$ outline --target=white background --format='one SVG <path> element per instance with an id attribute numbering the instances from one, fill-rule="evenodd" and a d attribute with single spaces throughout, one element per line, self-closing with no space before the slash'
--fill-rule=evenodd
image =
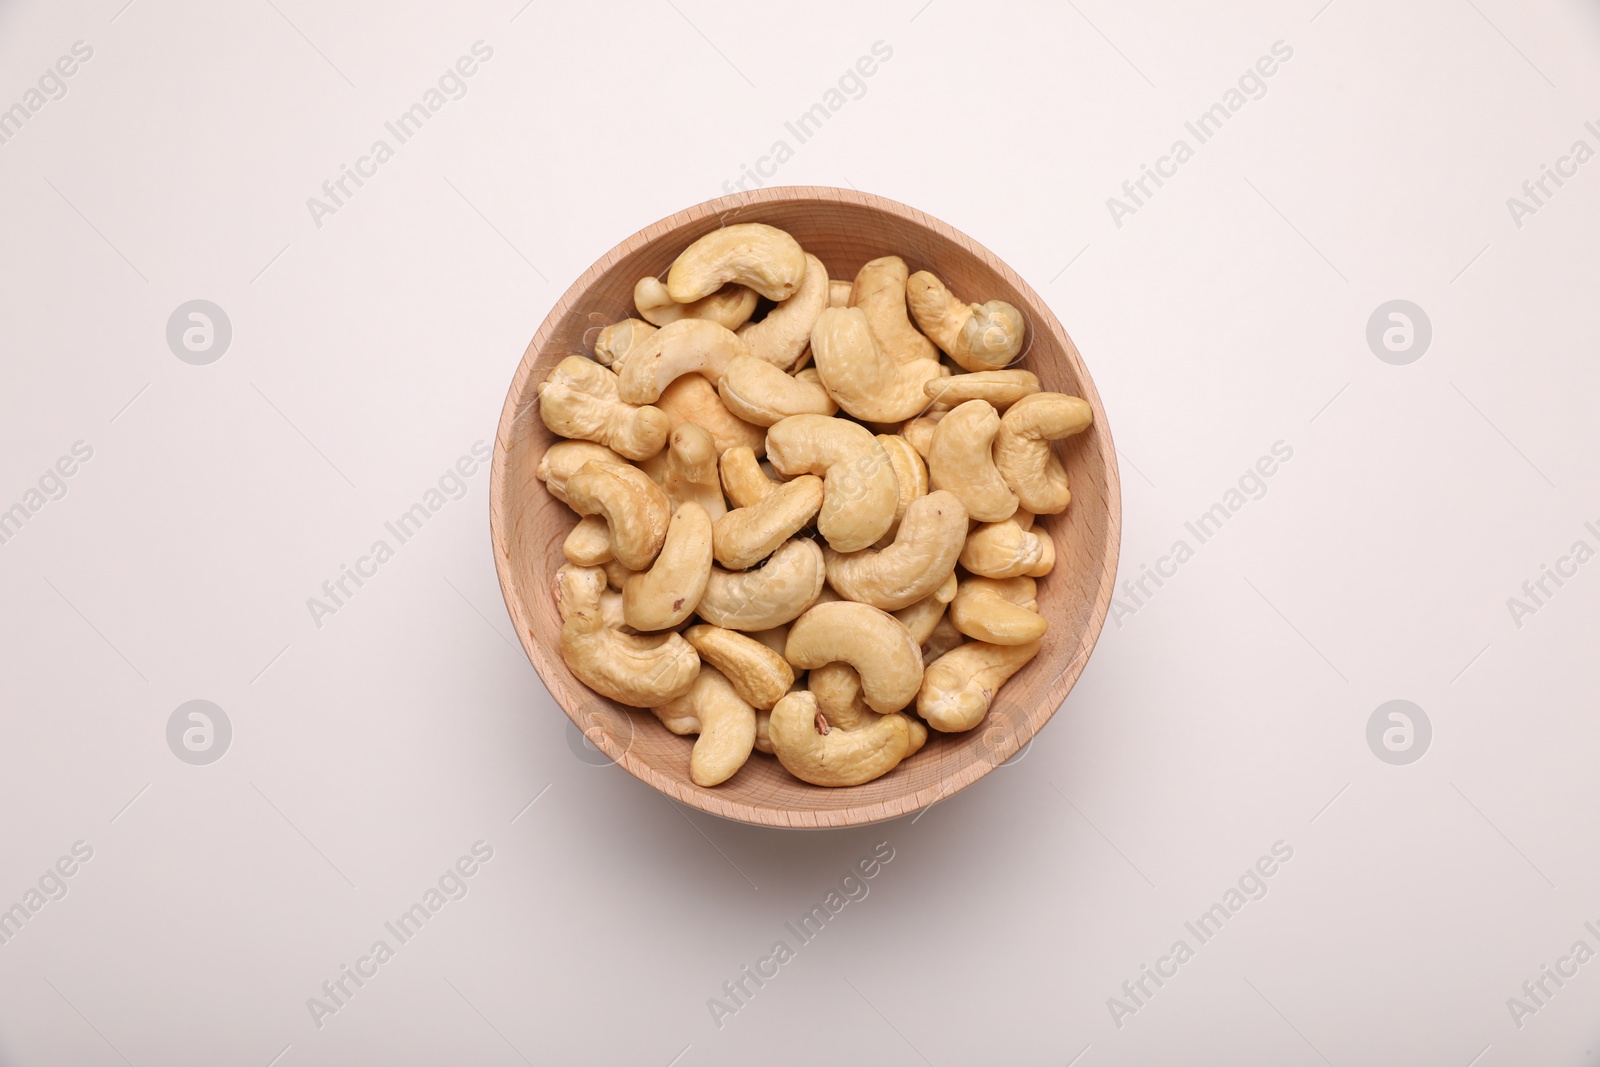
<path id="1" fill-rule="evenodd" d="M 1518 228 L 1505 202 L 1600 119 L 1600 13 L 1577 0 L 1332 0 L 961 5 L 954 0 L 782 7 L 698 0 L 595 7 L 503 0 L 451 4 L 103 0 L 0 7 L 0 108 L 82 39 L 94 55 L 1 151 L 0 508 L 10 507 L 79 439 L 94 455 L 0 552 L 2 908 L 81 839 L 94 855 L 0 952 L 0 1064 L 680 1064 L 1079 1064 L 1594 1064 L 1600 964 L 1592 961 L 1518 1028 L 1506 1001 L 1600 922 L 1594 656 L 1600 564 L 1590 562 L 1517 627 L 1506 602 L 1600 521 L 1594 469 L 1600 162 L 1591 163 Z M 1108 627 L 1082 681 L 1025 757 L 917 818 L 842 833 L 775 833 L 683 810 L 615 768 L 590 766 L 510 633 L 488 551 L 486 470 L 318 629 L 305 603 L 493 428 L 521 350 L 564 287 L 613 244 L 660 217 L 720 194 L 879 40 L 893 56 L 769 182 L 852 186 L 901 200 L 954 224 L 1008 261 L 1050 301 L 1095 374 L 1123 460 L 1125 579 L 1153 563 L 1278 440 L 1294 457 L 1153 598 Z M 495 850 L 469 886 L 319 1029 L 306 1003 L 479 839 Z M 869 888 L 719 1029 L 706 1005 L 881 841 L 895 851 Z M 319 228 L 305 204 L 480 39 L 494 55 L 395 157 Z M 1281 39 L 1294 56 L 1146 205 L 1116 226 L 1105 203 Z M 1294 858 L 1135 1014 L 1115 1023 L 1108 1003 L 1280 839 Z M 1433 322 L 1432 346 L 1407 367 L 1380 362 L 1365 341 L 1368 315 L 1392 298 L 1416 301 Z M 191 767 L 167 748 L 167 717 L 195 697 L 226 709 L 234 739 L 219 763 Z M 179 362 L 164 339 L 168 315 L 196 297 L 226 309 L 232 347 L 208 367 Z M 1434 739 L 1420 762 L 1391 767 L 1367 748 L 1368 716 L 1396 697 L 1425 709 Z"/>

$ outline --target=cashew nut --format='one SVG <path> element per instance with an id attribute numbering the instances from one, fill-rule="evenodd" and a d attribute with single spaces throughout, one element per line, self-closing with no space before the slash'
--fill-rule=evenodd
<path id="1" fill-rule="evenodd" d="M 957 374 L 927 382 L 924 387 L 927 397 L 953 407 L 970 399 L 984 399 L 998 409 L 1003 410 L 1025 397 L 1040 392 L 1039 380 L 1032 372 L 1015 369 L 1006 369 Z"/>
<path id="2" fill-rule="evenodd" d="M 563 554 L 572 564 L 582 567 L 595 567 L 610 561 L 613 557 L 610 541 L 609 527 L 606 519 L 598 515 L 587 515 L 580 518 L 563 542 Z"/>
<path id="3" fill-rule="evenodd" d="M 737 508 L 749 507 L 758 503 L 777 489 L 779 484 L 768 477 L 761 467 L 753 450 L 746 447 L 734 447 L 723 452 L 719 463 L 722 486 L 728 500 Z"/>
<path id="4" fill-rule="evenodd" d="M 615 370 L 621 366 L 632 351 L 641 346 L 656 330 L 656 326 L 640 319 L 628 318 L 600 329 L 594 344 L 595 361 Z"/>
<path id="5" fill-rule="evenodd" d="M 734 775 L 746 762 L 756 742 L 757 728 L 755 709 L 739 695 L 728 679 L 712 666 L 702 665 L 690 691 L 666 704 L 651 709 L 671 732 L 678 734 L 700 734 L 691 751 L 690 775 L 695 784 L 705 787 L 716 786 Z"/>
<path id="6" fill-rule="evenodd" d="M 566 488 L 569 505 L 581 515 L 602 515 L 608 524 L 612 554 L 630 570 L 644 570 L 656 557 L 664 542 L 671 513 L 665 493 L 643 472 L 632 466 L 590 461 L 567 479 Z"/>
<path id="7" fill-rule="evenodd" d="M 948 409 L 941 407 L 937 402 L 923 414 L 904 423 L 900 429 L 900 435 L 926 460 L 931 450 L 932 438 L 938 423 L 948 413 Z"/>
<path id="8" fill-rule="evenodd" d="M 833 787 L 860 785 L 893 770 L 899 763 L 922 747 L 928 734 L 923 723 L 902 714 L 885 715 L 859 729 L 819 731 L 817 698 L 809 691 L 790 692 L 772 710 L 769 726 L 770 743 L 780 763 L 796 777 L 810 784 Z M 827 726 L 825 716 L 820 726 Z"/>
<path id="9" fill-rule="evenodd" d="M 846 554 L 824 549 L 828 582 L 842 597 L 890 611 L 902 609 L 933 593 L 952 574 L 967 534 L 967 514 L 958 497 L 943 490 L 915 499 L 909 507 L 892 544 L 883 550 L 868 549 Z"/>
<path id="10" fill-rule="evenodd" d="M 896 423 L 916 416 L 928 406 L 925 384 L 945 373 L 934 352 L 929 358 L 916 358 L 901 362 L 879 347 L 870 329 L 867 315 L 859 308 L 829 308 L 818 317 L 811 334 L 812 354 L 822 382 L 831 397 L 849 414 L 867 422 Z"/>
<path id="11" fill-rule="evenodd" d="M 631 570 L 613 558 L 600 565 L 605 574 L 608 587 L 619 592 L 625 587 L 626 579 L 639 572 Z"/>
<path id="12" fill-rule="evenodd" d="M 1026 324 L 1019 310 L 1005 301 L 993 300 L 983 304 L 966 304 L 958 300 L 936 276 L 926 271 L 919 271 L 907 280 L 906 301 L 918 327 L 965 370 L 976 372 L 1004 368 L 1022 352 Z"/>
<path id="13" fill-rule="evenodd" d="M 586 441 L 564 440 L 551 444 L 539 461 L 535 472 L 537 477 L 543 481 L 552 495 L 563 503 L 567 503 L 565 487 L 567 478 L 591 460 L 627 464 L 627 460 L 605 446 Z"/>
<path id="14" fill-rule="evenodd" d="M 661 550 L 649 569 L 628 578 L 622 589 L 624 617 L 629 626 L 641 631 L 665 630 L 681 624 L 696 610 L 709 578 L 712 561 L 712 521 L 698 503 L 686 500 L 672 515 Z"/>
<path id="15" fill-rule="evenodd" d="M 830 729 L 850 731 L 869 725 L 882 717 L 864 701 L 859 674 L 846 663 L 830 663 L 811 670 L 806 676 L 806 689 L 815 696 L 819 712 L 825 719 Z"/>
<path id="16" fill-rule="evenodd" d="M 912 325 L 907 314 L 907 290 L 908 266 L 899 256 L 888 256 L 869 261 L 859 269 L 852 287 L 849 306 L 861 308 L 865 315 L 872 335 L 880 351 L 897 363 L 910 363 L 921 360 L 938 360 L 938 352 L 933 343 Z"/>
<path id="17" fill-rule="evenodd" d="M 803 373 L 790 375 L 777 366 L 752 356 L 731 361 L 718 384 L 718 392 L 725 405 L 737 416 L 751 423 L 769 426 L 790 415 L 803 414 L 832 415 L 839 408 L 822 383 Z"/>
<path id="18" fill-rule="evenodd" d="M 932 631 L 922 644 L 922 655 L 925 667 L 955 648 L 966 643 L 966 637 L 952 624 L 947 612 L 935 625 Z"/>
<path id="19" fill-rule="evenodd" d="M 818 520 L 819 532 L 837 552 L 852 552 L 868 547 L 886 532 L 893 522 L 899 497 L 897 479 L 885 449 L 865 427 L 844 419 L 818 415 L 797 415 L 781 420 L 768 429 L 765 452 L 776 470 L 785 475 L 824 474 L 824 496 Z"/>
<path id="20" fill-rule="evenodd" d="M 746 634 L 712 625 L 700 624 L 685 630 L 684 636 L 700 655 L 703 661 L 722 672 L 742 698 L 757 708 L 771 708 L 793 685 L 795 678 L 792 668 L 782 655 Z"/>
<path id="21" fill-rule="evenodd" d="M 713 524 L 713 552 L 717 562 L 730 569 L 745 569 L 770 556 L 781 544 L 810 523 L 824 502 L 824 482 L 815 476 L 805 476 L 785 483 L 755 505 L 729 511 Z"/>
<path id="22" fill-rule="evenodd" d="M 1052 392 L 1036 393 L 1013 404 L 1002 419 L 994 443 L 994 463 L 1006 484 L 1014 490 L 1023 508 L 1038 514 L 1054 514 L 1065 510 L 1070 500 L 1067 473 L 1050 446 L 1050 441 L 1081 433 L 1092 424 L 1092 407 L 1080 398 Z"/>
<path id="23" fill-rule="evenodd" d="M 680 254 L 669 269 L 666 289 L 677 303 L 689 303 L 708 295 L 728 282 L 737 282 L 776 302 L 788 299 L 801 287 L 807 265 L 804 252 L 792 236 L 780 229 L 762 223 L 742 223 L 723 227 L 699 238 Z"/>
<path id="24" fill-rule="evenodd" d="M 929 484 L 938 489 L 948 489 L 960 497 L 970 516 L 981 522 L 997 522 L 1008 518 L 1019 507 L 1017 498 L 1000 475 L 991 457 L 991 444 L 1000 427 L 1000 419 L 992 405 L 983 400 L 971 400 L 959 405 L 942 418 L 935 429 L 928 457 Z"/>
<path id="25" fill-rule="evenodd" d="M 758 641 L 782 657 L 786 642 L 789 628 L 787 624 L 756 631 L 745 631 L 749 637 Z"/>
<path id="26" fill-rule="evenodd" d="M 760 322 L 743 325 L 737 329 L 738 336 L 746 342 L 754 356 L 785 370 L 793 366 L 806 348 L 814 322 L 828 303 L 828 281 L 826 267 L 814 256 L 807 254 L 805 275 L 800 288 L 794 295 L 776 305 Z"/>
<path id="27" fill-rule="evenodd" d="M 645 708 L 662 705 L 689 691 L 700 669 L 699 656 L 690 644 L 676 633 L 652 636 L 627 635 L 606 624 L 600 602 L 605 586 L 604 572 L 598 568 L 569 569 L 565 565 L 556 576 L 558 603 L 563 622 L 559 641 L 563 659 L 581 682 L 602 695 L 629 706 Z"/>
<path id="28" fill-rule="evenodd" d="M 730 330 L 735 330 L 748 321 L 757 306 L 758 296 L 753 290 L 736 284 L 729 284 L 692 303 L 680 304 L 672 299 L 665 284 L 652 275 L 639 279 L 633 293 L 635 306 L 642 318 L 659 328 L 684 317 L 714 321 Z"/>
<path id="29" fill-rule="evenodd" d="M 809 670 L 832 662 L 844 662 L 854 667 L 861 677 L 864 700 L 876 711 L 884 715 L 907 706 L 920 684 L 922 668 L 921 650 L 903 625 L 892 615 L 866 604 L 841 601 L 812 606 L 791 625 L 784 657 L 796 667 Z"/>
<path id="30" fill-rule="evenodd" d="M 563 437 L 581 439 L 605 445 L 626 458 L 642 460 L 658 452 L 663 445 L 670 427 L 670 420 L 659 409 L 622 402 L 619 398 L 619 381 L 617 375 L 593 360 L 576 355 L 565 358 L 538 388 L 539 411 L 542 421 L 553 432 Z"/>
<path id="31" fill-rule="evenodd" d="M 664 389 L 654 405 L 668 416 L 674 429 L 686 422 L 698 425 L 710 432 L 719 452 L 742 445 L 764 454 L 765 428 L 744 421 L 729 411 L 718 396 L 714 385 L 700 374 L 689 374 L 678 378 Z"/>
<path id="32" fill-rule="evenodd" d="M 927 668 L 917 700 L 917 713 L 934 729 L 943 732 L 961 732 L 976 726 L 986 715 L 996 691 L 1038 653 L 1041 643 L 1037 640 L 1026 643 L 1006 645 L 971 642 L 961 645 L 933 661 Z"/>
<path id="33" fill-rule="evenodd" d="M 947 607 L 946 603 L 939 600 L 937 596 L 931 594 L 910 605 L 892 613 L 910 633 L 913 639 L 921 645 L 931 637 L 940 620 L 944 617 Z"/>
<path id="34" fill-rule="evenodd" d="M 629 402 L 648 403 L 655 401 L 669 384 L 686 374 L 700 373 L 717 385 L 722 401 L 734 415 L 746 421 L 768 425 L 788 415 L 831 411 L 832 402 L 823 387 L 791 376 L 775 366 L 751 355 L 748 346 L 735 334 L 708 320 L 682 319 L 658 330 L 627 360 L 618 383 L 621 396 L 643 398 Z"/>
<path id="35" fill-rule="evenodd" d="M 897 434 L 877 434 L 876 438 L 889 458 L 896 475 L 898 492 L 895 520 L 888 531 L 873 547 L 885 548 L 893 539 L 910 503 L 917 498 L 927 495 L 929 490 L 926 466 L 921 456 L 909 442 Z"/>
<path id="36" fill-rule="evenodd" d="M 960 565 L 975 575 L 999 579 L 1047 573 L 1054 561 L 1054 547 L 1047 534 L 1040 530 L 1031 530 L 1032 513 L 1021 511 L 1005 521 L 980 525 L 968 535 L 959 558 Z"/>
<path id="37" fill-rule="evenodd" d="M 774 752 L 770 739 L 770 709 L 756 711 L 756 735 L 753 749 L 771 756 Z"/>
<path id="38" fill-rule="evenodd" d="M 828 307 L 850 307 L 850 296 L 853 286 L 852 281 L 832 279 L 829 281 L 828 300 Z"/>
<path id="39" fill-rule="evenodd" d="M 791 622 L 810 606 L 824 588 L 825 579 L 824 562 L 820 548 L 812 540 L 800 538 L 789 541 L 772 554 L 761 568 L 742 571 L 730 571 L 714 565 L 697 610 L 701 618 L 715 626 L 742 631 L 765 630 Z"/>
<path id="40" fill-rule="evenodd" d="M 958 630 L 976 641 L 1002 645 L 1024 644 L 1039 639 L 1048 629 L 1048 620 L 1037 613 L 1036 582 L 1032 577 L 1021 576 L 1005 579 L 975 577 L 960 581 L 956 595 L 949 607 L 949 617 Z"/>
<path id="41" fill-rule="evenodd" d="M 721 490 L 718 472 L 718 452 L 710 432 L 694 423 L 684 423 L 675 428 L 670 435 L 667 448 L 642 464 L 641 468 L 661 486 L 667 495 L 671 507 L 675 509 L 685 501 L 693 501 L 701 505 L 712 520 L 719 518 L 727 509 Z"/>

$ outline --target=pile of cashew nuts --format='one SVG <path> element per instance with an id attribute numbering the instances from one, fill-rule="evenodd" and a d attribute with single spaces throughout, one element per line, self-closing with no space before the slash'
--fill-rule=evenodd
<path id="1" fill-rule="evenodd" d="M 779 228 L 744 222 L 711 232 L 684 249 L 663 280 L 644 277 L 633 291 L 638 315 L 600 330 L 590 356 L 567 356 L 539 388 L 539 416 L 563 440 L 549 447 L 536 470 L 551 494 L 579 514 L 554 583 L 565 663 L 592 690 L 631 707 L 651 709 L 674 734 L 698 735 L 688 759 L 691 779 L 706 788 L 728 781 L 757 750 L 772 755 L 796 778 L 818 786 L 854 786 L 886 774 L 923 746 L 931 730 L 960 733 L 982 722 L 999 687 L 1037 654 L 1048 624 L 1037 610 L 1036 581 L 1055 564 L 1055 545 L 1033 517 L 1066 510 L 1069 479 L 1050 443 L 1088 429 L 1092 410 L 1082 398 L 1042 391 L 1035 374 L 1015 367 L 1026 336 L 1023 316 L 1006 302 L 963 303 L 937 277 L 890 255 L 864 264 L 853 281 L 831 280 L 824 264 Z"/>

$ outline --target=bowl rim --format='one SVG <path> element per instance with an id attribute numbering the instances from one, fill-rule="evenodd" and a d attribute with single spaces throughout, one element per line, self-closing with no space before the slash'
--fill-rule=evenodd
<path id="1" fill-rule="evenodd" d="M 1095 417 L 1090 432 L 1101 438 L 1105 460 L 1106 535 L 1104 560 L 1089 616 L 1071 661 L 1046 687 L 1038 705 L 1029 712 L 1022 729 L 1011 731 L 993 761 L 976 760 L 914 792 L 883 800 L 815 810 L 766 809 L 718 798 L 716 793 L 662 773 L 636 758 L 606 730 L 584 731 L 609 759 L 668 797 L 707 813 L 746 824 L 791 829 L 835 829 L 881 822 L 921 811 L 975 783 L 1028 745 L 1060 707 L 1082 673 L 1098 641 L 1112 600 L 1120 548 L 1122 517 L 1118 457 L 1098 391 L 1080 353 L 1046 301 L 1001 258 L 953 226 L 903 203 L 860 190 L 823 186 L 770 186 L 702 202 L 651 223 L 612 247 L 579 276 L 555 302 L 526 347 L 510 384 L 495 435 L 489 495 L 491 547 L 501 592 L 520 644 L 552 699 L 573 724 L 583 730 L 578 714 L 558 697 L 550 676 L 558 669 L 548 650 L 535 641 L 531 623 L 514 585 L 507 545 L 507 448 L 539 354 L 582 296 L 621 260 L 683 224 L 714 216 L 783 202 L 825 200 L 871 208 L 908 223 L 929 229 L 987 262 L 1029 302 L 1033 329 L 1045 328 L 1057 335 Z"/>

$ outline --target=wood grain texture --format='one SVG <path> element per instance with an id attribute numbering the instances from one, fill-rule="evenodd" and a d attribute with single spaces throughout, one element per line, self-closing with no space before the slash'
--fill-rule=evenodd
<path id="1" fill-rule="evenodd" d="M 657 222 L 619 244 L 581 276 L 557 303 L 528 346 L 511 384 L 496 437 L 490 497 L 492 546 L 501 587 L 521 644 L 555 700 L 594 744 L 635 776 L 676 800 L 716 815 L 754 824 L 793 828 L 830 828 L 865 824 L 913 813 L 954 794 L 1020 751 L 1050 718 L 1078 679 L 1098 638 L 1112 597 L 1120 540 L 1120 485 L 1111 436 L 1100 399 L 1075 346 L 1043 300 L 996 256 L 950 226 L 907 206 L 869 194 L 826 187 L 776 187 L 709 201 Z M 1065 514 L 1040 519 L 1057 544 L 1056 568 L 1039 583 L 1039 607 L 1051 622 L 1040 654 L 1000 690 L 984 723 L 962 735 L 933 734 L 923 750 L 889 774 L 862 786 L 828 789 L 796 781 L 771 757 L 756 753 L 730 781 L 711 789 L 695 786 L 687 776 L 692 738 L 672 735 L 649 711 L 630 710 L 590 691 L 569 672 L 559 653 L 560 622 L 551 588 L 564 539 L 577 517 L 548 493 L 533 473 L 545 449 L 558 439 L 545 428 L 537 413 L 537 386 L 564 356 L 590 354 L 599 328 L 634 314 L 632 287 L 644 275 L 662 275 L 683 247 L 721 225 L 759 221 L 783 228 L 828 266 L 832 278 L 851 280 L 863 262 L 896 253 L 916 270 L 933 270 L 964 300 L 1005 299 L 1024 313 L 1029 329 L 1021 366 L 1039 375 L 1043 388 L 1081 396 L 1094 407 L 1094 427 L 1056 446 L 1071 478 L 1072 502 Z"/>

